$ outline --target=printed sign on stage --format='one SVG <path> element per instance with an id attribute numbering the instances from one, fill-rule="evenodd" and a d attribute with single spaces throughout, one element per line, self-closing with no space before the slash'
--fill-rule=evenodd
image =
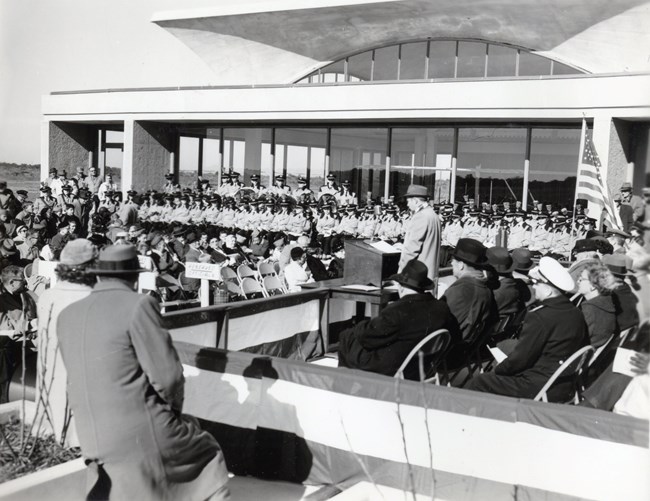
<path id="1" fill-rule="evenodd" d="M 219 265 L 209 263 L 187 262 L 186 265 L 186 277 L 189 278 L 213 280 L 221 280 L 220 267 Z"/>

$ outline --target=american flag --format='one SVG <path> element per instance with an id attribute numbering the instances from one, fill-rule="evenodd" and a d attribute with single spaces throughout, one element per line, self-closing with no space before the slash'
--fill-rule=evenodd
<path id="1" fill-rule="evenodd" d="M 609 228 L 622 229 L 622 224 L 618 210 L 610 196 L 608 189 L 601 176 L 601 163 L 594 146 L 590 132 L 584 126 L 582 131 L 585 131 L 584 146 L 582 151 L 578 171 L 576 193 L 576 199 L 584 199 L 596 205 L 599 213 L 604 209 L 606 212 L 604 216 L 604 224 Z"/>

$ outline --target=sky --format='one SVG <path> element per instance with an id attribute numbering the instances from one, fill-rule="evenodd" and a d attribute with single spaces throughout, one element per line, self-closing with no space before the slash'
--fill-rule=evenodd
<path id="1" fill-rule="evenodd" d="M 233 4 L 230 0 L 140 0 L 0 0 L 0 162 L 38 164 L 40 160 L 41 97 L 54 91 L 135 87 L 206 85 L 214 83 L 215 74 L 201 59 L 169 33 L 150 21 L 155 12 Z M 236 0 L 239 5 L 246 3 L 260 3 L 259 0 Z"/>

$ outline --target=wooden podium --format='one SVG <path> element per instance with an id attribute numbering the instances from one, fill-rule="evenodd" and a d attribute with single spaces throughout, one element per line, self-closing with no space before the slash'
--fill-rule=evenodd
<path id="1" fill-rule="evenodd" d="M 383 252 L 375 248 L 362 240 L 345 240 L 345 255 L 343 284 L 348 285 L 352 284 L 369 285 L 381 287 L 383 281 L 397 272 L 400 256 L 400 252 Z"/>

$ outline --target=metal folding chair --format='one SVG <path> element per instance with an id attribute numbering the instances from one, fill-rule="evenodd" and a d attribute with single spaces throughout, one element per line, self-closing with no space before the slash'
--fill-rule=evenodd
<path id="1" fill-rule="evenodd" d="M 538 401 L 549 402 L 547 393 L 553 386 L 560 376 L 572 376 L 574 387 L 574 396 L 572 400 L 576 404 L 580 403 L 581 391 L 580 379 L 584 371 L 584 367 L 586 362 L 592 355 L 594 351 L 593 347 L 588 345 L 578 350 L 565 361 L 561 365 L 548 380 L 533 400 Z"/>
<path id="2" fill-rule="evenodd" d="M 431 333 L 424 338 L 412 349 L 396 372 L 394 377 L 404 379 L 404 372 L 417 354 L 418 360 L 418 367 L 419 381 L 424 382 L 433 382 L 436 384 L 440 384 L 438 369 L 440 365 L 444 363 L 444 359 L 450 340 L 450 334 L 448 330 L 444 329 L 440 329 Z"/>

